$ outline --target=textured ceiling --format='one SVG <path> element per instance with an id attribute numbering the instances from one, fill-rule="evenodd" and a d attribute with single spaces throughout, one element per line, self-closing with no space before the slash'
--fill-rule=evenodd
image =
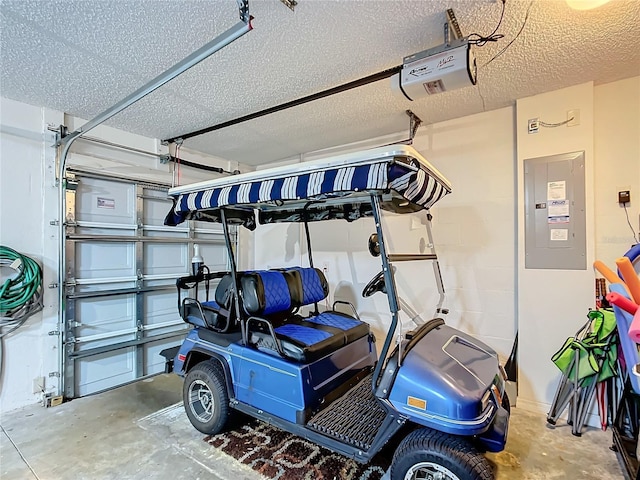
<path id="1" fill-rule="evenodd" d="M 493 0 L 407 1 L 355 1 L 301 0 L 293 13 L 277 0 L 249 0 L 254 30 L 107 122 L 114 127 L 157 138 L 167 138 L 193 131 L 336 86 L 400 64 L 404 56 L 441 44 L 445 8 L 453 8 L 464 34 L 491 32 L 500 18 L 500 3 Z M 388 79 L 291 109 L 188 140 L 187 147 L 249 164 L 264 163 L 302 153 L 408 129 L 405 110 L 410 108 L 427 124 L 514 104 L 516 99 L 588 81 L 604 83 L 640 74 L 640 0 L 617 0 L 591 11 L 572 11 L 563 0 L 534 0 L 526 26 L 519 37 L 504 54 L 485 67 L 481 66 L 512 40 L 521 27 L 530 1 L 507 0 L 502 26 L 503 40 L 475 50 L 480 67 L 477 85 L 411 102 L 398 99 L 391 94 Z M 0 95 L 34 105 L 45 106 L 84 118 L 95 116 L 239 21 L 235 0 L 64 0 L 0 0 Z"/>

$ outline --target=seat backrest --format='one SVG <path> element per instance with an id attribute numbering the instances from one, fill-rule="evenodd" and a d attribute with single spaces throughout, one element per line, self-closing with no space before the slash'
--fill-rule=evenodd
<path id="1" fill-rule="evenodd" d="M 231 299 L 232 301 L 232 278 L 231 274 L 227 274 L 220 280 L 216 289 L 215 294 L 215 301 L 223 308 L 228 310 L 232 310 Z"/>
<path id="2" fill-rule="evenodd" d="M 242 273 L 240 280 L 240 285 L 243 307 L 246 312 L 251 315 L 269 315 L 279 313 L 286 313 L 291 311 L 295 305 L 292 300 L 291 289 L 295 289 L 294 285 L 289 285 L 294 281 L 286 272 L 271 270 L 260 270 L 262 271 L 246 272 Z"/>
<path id="3" fill-rule="evenodd" d="M 321 301 L 325 299 L 329 292 L 329 288 L 328 283 L 322 271 L 316 268 L 309 268 L 295 267 L 287 270 L 287 273 L 293 274 L 296 278 L 297 282 L 299 288 L 292 290 L 292 299 L 295 306 L 303 306 L 313 304 Z"/>

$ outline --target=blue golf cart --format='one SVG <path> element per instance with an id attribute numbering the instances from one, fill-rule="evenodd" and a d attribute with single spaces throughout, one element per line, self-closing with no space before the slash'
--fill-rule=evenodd
<path id="1" fill-rule="evenodd" d="M 492 469 L 482 452 L 504 450 L 509 422 L 509 402 L 504 389 L 506 377 L 494 350 L 471 336 L 444 324 L 444 291 L 431 236 L 429 208 L 451 191 L 450 183 L 411 146 L 394 145 L 320 161 L 242 174 L 170 189 L 174 204 L 164 223 L 175 226 L 188 219 L 222 223 L 229 259 L 229 271 L 211 272 L 196 255 L 191 275 L 178 279 L 178 308 L 183 319 L 193 326 L 180 347 L 164 350 L 168 370 L 184 377 L 183 398 L 187 416 L 195 428 L 206 435 L 221 432 L 234 411 L 240 411 L 365 464 L 387 444 L 397 445 L 389 473 L 392 480 L 425 479 L 494 479 Z M 378 355 L 374 336 L 351 303 L 337 299 L 331 308 L 321 308 L 330 290 L 322 270 L 314 267 L 309 222 L 337 220 L 354 221 L 372 216 L 376 228 L 367 245 L 371 254 L 381 260 L 381 270 L 363 289 L 364 298 L 380 292 L 388 298 L 389 320 L 387 335 Z M 253 230 L 258 226 L 278 222 L 302 222 L 305 227 L 309 266 L 262 270 L 238 271 L 229 228 L 234 225 Z M 434 319 L 423 320 L 397 293 L 394 262 L 433 261 L 439 297 Z M 426 213 L 429 253 L 395 254 L 388 251 L 382 226 L 384 210 L 402 214 Z M 413 329 L 404 332 L 398 327 L 401 310 L 414 322 Z"/>

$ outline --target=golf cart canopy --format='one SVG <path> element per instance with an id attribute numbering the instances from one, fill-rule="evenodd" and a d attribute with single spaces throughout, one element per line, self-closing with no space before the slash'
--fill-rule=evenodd
<path id="1" fill-rule="evenodd" d="M 228 223 L 241 224 L 252 230 L 256 225 L 256 210 L 260 223 L 316 221 L 334 219 L 345 219 L 349 221 L 372 215 L 371 195 L 377 193 L 382 195 L 381 208 L 398 213 L 407 213 L 429 208 L 452 190 L 449 181 L 412 147 L 404 145 L 393 145 L 334 157 L 315 162 L 303 163 L 263 170 L 176 187 L 168 190 L 175 203 L 164 220 L 166 225 L 175 226 L 187 220 L 221 221 L 220 209 L 224 208 Z"/>

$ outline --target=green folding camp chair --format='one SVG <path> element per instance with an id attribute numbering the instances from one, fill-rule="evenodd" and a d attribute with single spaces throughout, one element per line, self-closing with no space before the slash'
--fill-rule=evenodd
<path id="1" fill-rule="evenodd" d="M 565 408 L 569 407 L 568 422 L 572 427 L 572 434 L 580 436 L 596 390 L 596 386 L 599 382 L 614 381 L 616 377 L 617 345 L 617 333 L 615 317 L 612 311 L 604 309 L 588 311 L 588 320 L 574 336 L 567 339 L 559 350 L 553 355 L 552 360 L 560 370 L 562 374 L 552 405 L 547 417 L 547 423 L 555 425 L 559 416 L 564 412 Z M 601 411 L 601 415 L 607 416 L 606 412 Z"/>

